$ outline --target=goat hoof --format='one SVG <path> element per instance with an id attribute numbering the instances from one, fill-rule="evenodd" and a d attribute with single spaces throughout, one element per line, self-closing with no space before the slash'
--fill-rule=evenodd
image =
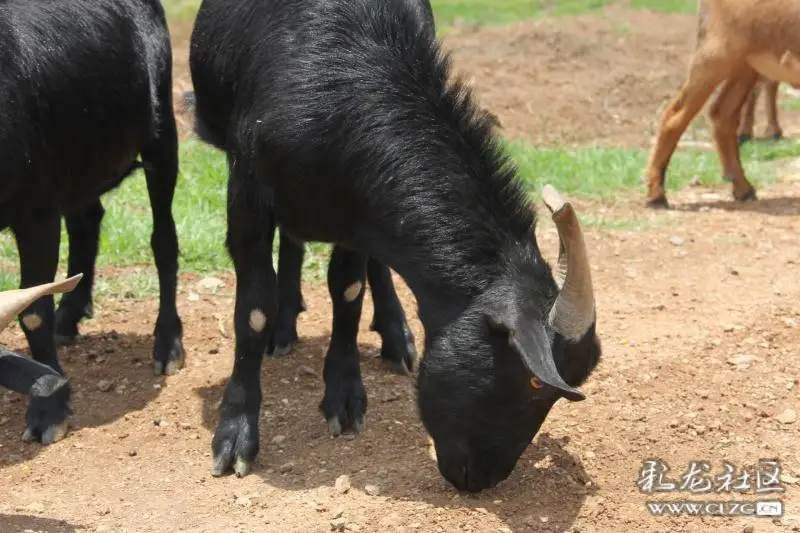
<path id="1" fill-rule="evenodd" d="M 39 441 L 44 445 L 48 445 L 63 439 L 68 432 L 69 424 L 67 419 L 72 413 L 69 403 L 71 392 L 68 380 L 62 376 L 48 374 L 38 379 L 31 390 L 31 399 L 26 415 L 26 429 L 22 436 L 22 440 L 26 442 Z"/>
<path id="2" fill-rule="evenodd" d="M 734 198 L 739 202 L 744 202 L 757 201 L 757 197 L 755 189 L 750 188 L 745 194 L 740 197 L 734 193 Z"/>
<path id="3" fill-rule="evenodd" d="M 337 437 L 346 432 L 351 431 L 355 433 L 361 433 L 365 426 L 365 415 L 367 404 L 366 395 L 360 375 L 337 374 L 336 372 L 330 372 L 327 377 L 325 395 L 319 407 L 327 422 L 329 430 L 332 436 Z"/>
<path id="4" fill-rule="evenodd" d="M 770 138 L 775 141 L 782 140 L 783 138 L 782 132 L 776 132 L 771 135 Z"/>
<path id="5" fill-rule="evenodd" d="M 669 209 L 669 205 L 667 200 L 665 196 L 661 196 L 653 199 L 648 199 L 646 203 L 646 207 L 653 209 Z"/>
<path id="6" fill-rule="evenodd" d="M 746 143 L 752 140 L 752 135 L 748 134 L 740 134 L 742 135 L 738 135 L 737 140 L 739 145 L 745 144 Z"/>
<path id="7" fill-rule="evenodd" d="M 276 345 L 271 353 L 268 353 L 268 356 L 275 357 L 283 357 L 291 354 L 292 350 L 293 352 L 294 343 L 290 343 L 285 345 Z"/>
<path id="8" fill-rule="evenodd" d="M 174 337 L 170 340 L 157 334 L 154 349 L 154 375 L 174 375 L 184 366 L 185 360 L 185 353 L 180 336 Z"/>
<path id="9" fill-rule="evenodd" d="M 258 451 L 259 446 L 258 423 L 258 410 L 252 413 L 248 412 L 243 404 L 227 401 L 223 397 L 222 414 L 212 441 L 212 447 L 213 455 L 211 472 L 214 477 L 220 477 L 232 468 L 237 477 L 244 477 L 250 472 L 252 463 Z M 229 396 L 226 391 L 225 397 Z"/>
<path id="10" fill-rule="evenodd" d="M 57 333 L 55 335 L 55 339 L 57 347 L 68 346 L 74 345 L 77 339 L 78 335 L 65 335 Z"/>

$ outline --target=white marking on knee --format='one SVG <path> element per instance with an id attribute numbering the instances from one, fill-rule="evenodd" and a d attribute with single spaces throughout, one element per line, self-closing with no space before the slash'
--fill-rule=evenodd
<path id="1" fill-rule="evenodd" d="M 347 302 L 353 302 L 360 295 L 363 285 L 361 281 L 356 281 L 347 288 L 344 293 L 344 297 Z"/>
<path id="2" fill-rule="evenodd" d="M 263 330 L 266 324 L 267 319 L 265 314 L 259 309 L 255 309 L 250 312 L 249 318 L 249 324 L 251 328 L 254 332 L 259 333 Z"/>
<path id="3" fill-rule="evenodd" d="M 36 313 L 32 313 L 27 315 L 23 316 L 22 321 L 25 326 L 28 330 L 33 331 L 37 329 L 41 326 L 42 320 L 40 316 Z"/>

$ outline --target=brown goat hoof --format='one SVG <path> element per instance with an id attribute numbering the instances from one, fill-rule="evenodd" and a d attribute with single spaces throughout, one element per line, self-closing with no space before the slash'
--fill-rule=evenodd
<path id="1" fill-rule="evenodd" d="M 757 201 L 757 197 L 755 189 L 750 189 L 741 197 L 737 196 L 734 192 L 734 197 L 738 202 L 742 202 Z"/>
<path id="2" fill-rule="evenodd" d="M 665 196 L 661 196 L 653 199 L 648 199 L 646 203 L 646 207 L 653 209 L 669 209 L 669 204 Z"/>

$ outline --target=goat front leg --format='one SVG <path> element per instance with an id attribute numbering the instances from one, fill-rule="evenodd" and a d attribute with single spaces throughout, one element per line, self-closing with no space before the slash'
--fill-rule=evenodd
<path id="1" fill-rule="evenodd" d="M 52 208 L 29 214 L 14 220 L 11 227 L 16 239 L 21 265 L 21 289 L 53 281 L 57 270 L 59 250 L 61 216 L 57 209 Z M 65 374 L 58 360 L 54 331 L 54 299 L 51 294 L 40 298 L 20 313 L 20 323 L 28 341 L 33 358 L 38 362 L 49 367 L 62 379 Z M 62 396 L 56 395 L 54 402 L 36 400 L 34 396 L 48 397 L 59 388 L 55 382 L 45 387 L 31 398 L 26 416 L 27 426 L 22 439 L 27 441 L 40 440 L 44 445 L 64 438 L 68 429 L 67 417 L 72 413 Z"/>
<path id="2" fill-rule="evenodd" d="M 320 408 L 327 422 L 332 435 L 337 436 L 350 429 L 359 432 L 363 431 L 367 400 L 360 370 L 360 356 L 357 344 L 357 335 L 361 315 L 366 275 L 367 259 L 366 255 L 335 245 L 330 258 L 328 272 L 328 286 L 333 305 L 333 321 L 331 338 L 325 359 L 323 374 L 325 385 L 325 392 Z"/>
<path id="3" fill-rule="evenodd" d="M 304 254 L 304 243 L 293 239 L 281 229 L 280 233 L 278 273 L 279 300 L 278 313 L 272 346 L 268 347 L 267 355 L 276 356 L 283 356 L 290 353 L 294 344 L 298 341 L 297 324 L 297 316 L 306 309 L 301 290 L 302 270 Z"/>
<path id="4" fill-rule="evenodd" d="M 782 129 L 778 120 L 777 102 L 778 94 L 779 82 L 773 81 L 765 81 L 765 105 L 768 123 L 765 133 L 768 138 L 775 140 L 780 140 L 783 136 Z"/>
<path id="5" fill-rule="evenodd" d="M 73 414 L 69 404 L 71 389 L 67 379 L 47 365 L 0 348 L 0 386 L 30 397 L 30 402 L 26 417 L 26 430 L 23 436 L 23 440 L 32 440 L 38 434 L 43 444 L 48 444 L 61 440 L 66 434 L 68 425 L 64 423 L 65 415 Z"/>
<path id="6" fill-rule="evenodd" d="M 262 196 L 263 190 L 254 182 L 257 178 L 250 171 L 250 165 L 244 156 L 229 155 L 230 176 L 228 190 L 228 221 L 227 244 L 236 272 L 236 295 L 234 315 L 235 345 L 235 358 L 232 374 L 224 390 L 219 421 L 212 442 L 213 459 L 212 474 L 217 477 L 232 467 L 238 477 L 248 474 L 259 449 L 259 418 L 262 396 L 260 380 L 261 360 L 270 340 L 278 310 L 277 282 L 272 260 L 272 247 L 275 225 L 272 209 Z"/>
<path id="7" fill-rule="evenodd" d="M 153 351 L 154 371 L 156 375 L 165 374 L 170 375 L 175 373 L 184 366 L 185 352 L 182 342 L 182 323 L 178 314 L 176 303 L 179 246 L 175 224 L 172 213 L 172 206 L 178 171 L 177 134 L 174 118 L 171 112 L 164 112 L 158 136 L 142 152 L 142 156 L 153 219 L 153 228 L 151 238 L 151 245 L 159 278 L 159 310 L 154 331 L 155 338 Z M 164 97 L 161 102 L 172 102 Z"/>
<path id="8" fill-rule="evenodd" d="M 57 343 L 70 345 L 78 335 L 78 324 L 84 317 L 91 318 L 93 314 L 92 294 L 101 225 L 105 211 L 99 198 L 82 211 L 65 217 L 69 241 L 68 276 L 73 276 L 83 272 L 83 277 L 74 290 L 63 295 L 55 315 L 55 331 Z"/>
<path id="9" fill-rule="evenodd" d="M 382 342 L 381 349 L 381 358 L 395 372 L 402 375 L 407 375 L 414 371 L 418 356 L 415 345 L 415 339 L 408 325 L 407 319 L 395 289 L 390 270 L 387 266 L 370 257 L 367 266 L 367 275 L 372 295 L 374 311 L 373 318 L 370 329 L 380 334 Z"/>
<path id="10" fill-rule="evenodd" d="M 710 109 L 710 116 L 713 126 L 713 137 L 723 170 L 723 175 L 727 181 L 732 181 L 734 197 L 739 201 L 756 200 L 755 190 L 745 177 L 741 162 L 738 143 L 735 137 L 742 108 L 751 92 L 758 78 L 754 70 L 748 70 L 726 81 L 724 86 Z"/>
<path id="11" fill-rule="evenodd" d="M 668 207 L 664 186 L 668 164 L 681 136 L 691 121 L 701 109 L 717 85 L 726 78 L 730 67 L 727 60 L 718 49 L 705 43 L 696 53 L 691 65 L 688 78 L 678 95 L 672 100 L 663 113 L 655 143 L 651 151 L 645 173 L 647 185 L 647 206 L 655 208 Z"/>

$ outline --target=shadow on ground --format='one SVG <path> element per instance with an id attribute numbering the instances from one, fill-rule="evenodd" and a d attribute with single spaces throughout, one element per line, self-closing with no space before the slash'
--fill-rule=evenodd
<path id="1" fill-rule="evenodd" d="M 83 526 L 77 526 L 62 520 L 53 519 L 42 517 L 19 515 L 10 515 L 0 513 L 0 530 L 3 533 L 36 533 L 40 532 L 53 533 L 71 533 L 86 530 Z"/>
<path id="2" fill-rule="evenodd" d="M 800 197 L 778 197 L 776 198 L 768 198 L 745 202 L 738 202 L 732 199 L 694 202 L 688 202 L 676 205 L 673 208 L 680 211 L 695 212 L 708 209 L 717 209 L 729 212 L 753 212 L 767 215 L 785 217 L 791 217 L 800 215 Z"/>
<path id="3" fill-rule="evenodd" d="M 261 372 L 263 399 L 260 421 L 260 451 L 250 475 L 259 476 L 269 486 L 287 490 L 303 490 L 334 486 L 337 477 L 345 473 L 351 477 L 353 491 L 364 491 L 366 484 L 379 485 L 381 496 L 400 501 L 419 501 L 439 508 L 488 509 L 515 531 L 541 527 L 540 517 L 547 517 L 547 531 L 568 531 L 576 519 L 585 500 L 595 490 L 580 460 L 565 448 L 569 439 L 553 439 L 545 432 L 539 434 L 520 459 L 512 475 L 498 486 L 477 495 L 460 494 L 444 480 L 428 453 L 426 434 L 418 417 L 414 391 L 414 378 L 394 375 L 380 362 L 378 347 L 360 343 L 363 376 L 368 397 L 366 430 L 358 436 L 330 437 L 318 407 L 324 391 L 322 376 L 323 355 L 329 336 L 311 338 L 303 338 L 288 357 L 263 359 Z M 213 433 L 218 420 L 218 410 L 224 387 L 224 381 L 194 390 L 202 399 L 202 424 Z M 494 503 L 502 499 L 502 506 Z"/>
<path id="4" fill-rule="evenodd" d="M 141 410 L 160 393 L 161 388 L 155 389 L 153 383 L 152 357 L 153 337 L 148 335 L 121 333 L 109 331 L 79 337 L 74 344 L 60 349 L 59 356 L 72 385 L 72 399 L 71 404 L 74 414 L 71 418 L 70 434 L 83 428 L 94 428 L 109 424 L 131 412 Z M 40 443 L 23 444 L 20 439 L 25 428 L 24 421 L 28 402 L 25 396 L 0 390 L 0 411 L 9 418 L 0 428 L 0 442 L 9 453 L 0 455 L 0 467 L 32 459 L 44 448 Z M 23 339 L 13 347 L 18 353 L 30 356 L 28 348 Z M 113 386 L 111 390 L 102 390 L 109 384 Z M 162 387 L 167 386 L 162 377 Z"/>

